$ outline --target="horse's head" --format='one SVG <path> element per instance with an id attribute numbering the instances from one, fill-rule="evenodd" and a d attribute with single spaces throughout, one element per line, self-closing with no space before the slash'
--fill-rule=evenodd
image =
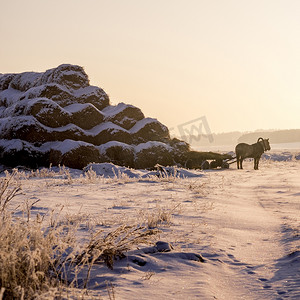
<path id="1" fill-rule="evenodd" d="M 269 144 L 269 139 L 265 139 L 263 140 L 264 144 L 266 150 L 271 150 L 270 143 Z"/>
<path id="2" fill-rule="evenodd" d="M 264 139 L 260 137 L 257 142 L 262 144 L 264 151 L 270 150 L 271 148 L 269 143 L 269 139 Z"/>

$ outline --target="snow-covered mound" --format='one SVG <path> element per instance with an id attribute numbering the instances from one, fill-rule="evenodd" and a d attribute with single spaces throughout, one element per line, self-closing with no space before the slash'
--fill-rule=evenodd
<path id="1" fill-rule="evenodd" d="M 165 167 L 158 165 L 156 166 L 156 170 L 152 171 L 148 171 L 144 169 L 131 169 L 126 167 L 120 166 L 110 163 L 99 163 L 95 164 L 88 164 L 84 169 L 85 173 L 91 170 L 95 172 L 97 176 L 102 176 L 106 178 L 120 178 L 124 176 L 131 178 L 148 178 L 152 176 L 165 177 L 187 178 L 194 177 L 202 177 L 203 174 L 195 170 L 193 171 L 175 167 Z"/>
<path id="2" fill-rule="evenodd" d="M 168 165 L 179 163 L 183 164 L 186 159 L 185 154 L 190 150 L 186 143 L 170 138 L 168 128 L 155 119 L 151 118 L 146 118 L 139 108 L 123 103 L 116 105 L 110 105 L 108 95 L 101 88 L 89 85 L 89 79 L 82 67 L 68 64 L 64 64 L 43 73 L 27 72 L 16 74 L 0 74 L 0 163 L 10 166 L 21 165 L 33 167 L 63 164 L 73 168 L 82 168 L 91 162 L 101 163 L 110 162 L 130 167 L 139 168 L 153 167 L 157 163 Z"/>

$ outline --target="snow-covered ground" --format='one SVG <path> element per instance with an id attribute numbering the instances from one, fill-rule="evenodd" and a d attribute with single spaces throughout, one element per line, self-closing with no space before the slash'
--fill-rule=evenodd
<path id="1" fill-rule="evenodd" d="M 91 231 L 101 230 L 109 232 L 121 225 L 145 226 L 161 230 L 158 234 L 151 237 L 146 243 L 134 246 L 128 251 L 123 259 L 115 261 L 113 271 L 100 262 L 92 267 L 88 284 L 89 292 L 83 299 L 109 298 L 107 286 L 117 299 L 300 299 L 300 161 L 293 157 L 288 161 L 262 160 L 258 171 L 253 170 L 253 161 L 245 161 L 243 170 L 237 170 L 235 163 L 227 170 L 210 170 L 204 171 L 170 170 L 169 176 L 158 177 L 152 172 L 130 170 L 110 165 L 95 165 L 84 174 L 78 170 L 71 170 L 64 175 L 40 173 L 40 177 L 21 178 L 22 194 L 13 199 L 13 208 L 25 201 L 30 204 L 36 202 L 31 209 L 31 217 L 57 214 L 59 218 L 79 223 L 77 234 L 79 244 L 87 243 L 91 236 Z M 78 275 L 77 283 L 82 286 L 87 270 L 83 270 Z M 161 248 L 172 251 L 161 251 Z M 158 241 L 170 244 L 157 243 Z"/>

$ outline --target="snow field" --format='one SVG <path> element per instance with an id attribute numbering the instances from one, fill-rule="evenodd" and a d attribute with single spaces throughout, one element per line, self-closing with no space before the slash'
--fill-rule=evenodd
<path id="1" fill-rule="evenodd" d="M 123 173 L 116 176 L 97 175 L 97 165 L 83 173 L 78 170 L 61 169 L 43 170 L 33 173 L 18 173 L 23 193 L 11 200 L 10 207 L 18 217 L 22 215 L 22 203 L 29 203 L 31 219 L 42 218 L 45 224 L 49 224 L 49 220 L 64 223 L 74 229 L 74 242 L 71 249 L 75 253 L 81 253 L 91 241 L 94 233 L 99 232 L 101 237 L 127 226 L 132 228 L 121 236 L 132 237 L 130 230 L 142 228 L 140 232 L 147 230 L 158 230 L 157 234 L 149 235 L 144 241 L 136 240 L 124 253 L 126 257 L 115 259 L 112 270 L 100 260 L 82 267 L 77 274 L 71 272 L 67 274 L 69 282 L 73 280 L 75 288 L 69 291 L 69 296 L 75 299 L 84 292 L 85 280 L 89 271 L 86 299 L 153 299 L 157 297 L 168 299 L 298 299 L 300 295 L 300 282 L 299 265 L 300 185 L 299 176 L 300 162 L 295 160 L 278 162 L 261 160 L 259 171 L 253 170 L 253 162 L 245 161 L 244 170 L 236 170 L 235 166 L 228 170 L 188 171 L 195 176 L 182 178 L 173 176 L 158 177 L 153 174 L 149 177 L 133 176 Z M 51 290 L 42 296 L 51 300 L 57 291 Z M 160 241 L 165 242 L 164 247 L 172 251 L 162 252 L 158 251 Z M 120 236 L 113 242 L 118 245 Z"/>

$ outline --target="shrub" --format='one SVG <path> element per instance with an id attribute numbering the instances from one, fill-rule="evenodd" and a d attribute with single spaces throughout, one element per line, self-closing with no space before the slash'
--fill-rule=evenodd
<path id="1" fill-rule="evenodd" d="M 57 265 L 58 257 L 64 253 L 66 248 L 70 246 L 70 231 L 66 233 L 62 231 L 62 227 L 55 226 L 44 231 L 41 217 L 38 215 L 34 221 L 30 219 L 28 213 L 24 212 L 24 218 L 14 218 L 13 214 L 8 208 L 11 201 L 17 194 L 21 187 L 13 181 L 17 171 L 16 170 L 9 176 L 7 172 L 6 178 L 0 179 L 0 277 L 1 298 L 8 299 L 30 299 L 40 293 L 60 284 L 60 275 L 57 269 Z"/>
<path id="2" fill-rule="evenodd" d="M 53 253 L 53 245 L 57 244 L 58 236 L 56 230 L 51 230 L 45 235 L 38 220 L 32 222 L 24 223 L 21 221 L 14 222 L 11 217 L 1 218 L 0 225 L 0 238 L 1 242 L 0 247 L 0 285 L 4 289 L 4 297 L 8 299 L 26 299 L 31 298 L 39 292 L 47 290 L 50 286 L 57 285 L 58 281 L 55 278 L 55 267 Z"/>

